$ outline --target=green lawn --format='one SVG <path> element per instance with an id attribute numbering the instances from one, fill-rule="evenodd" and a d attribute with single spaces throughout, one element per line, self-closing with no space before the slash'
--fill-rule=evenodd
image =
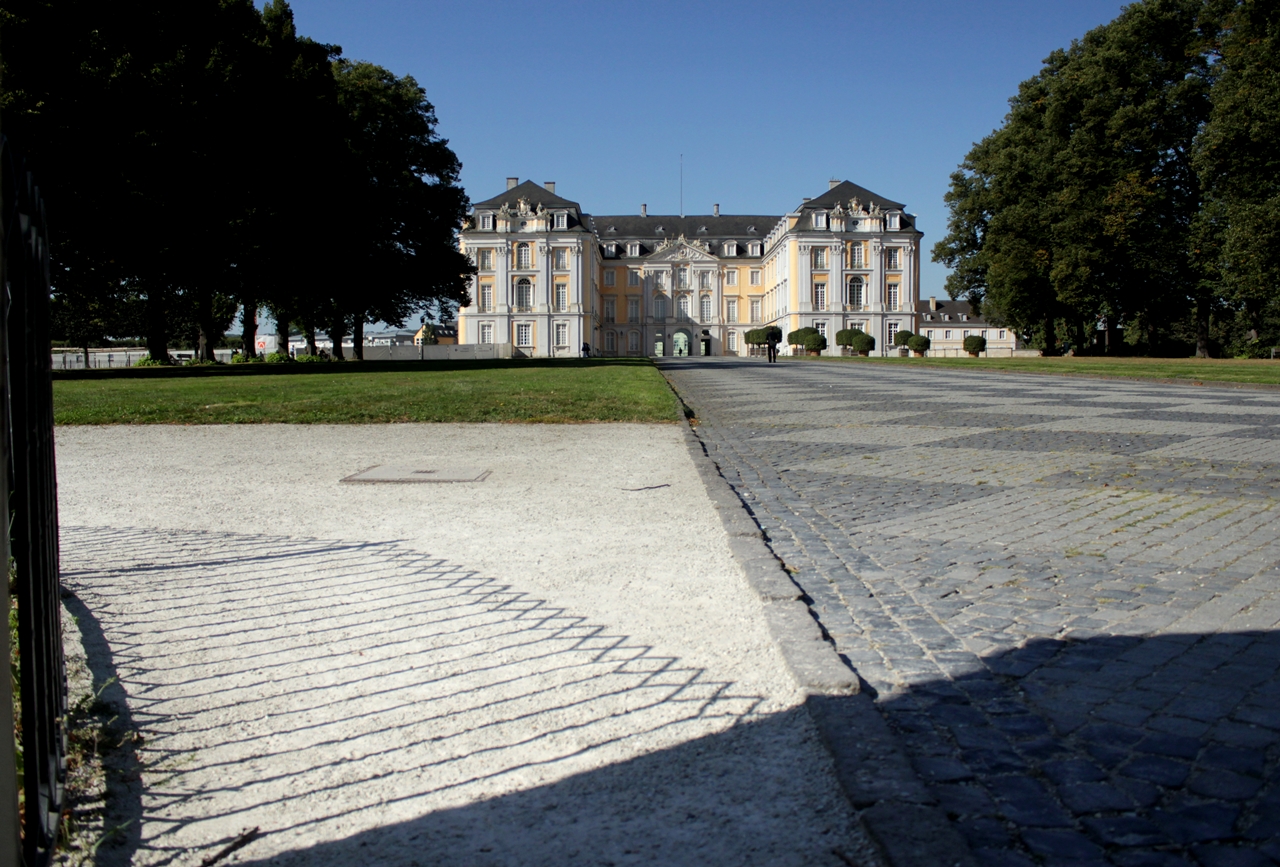
<path id="1" fill-rule="evenodd" d="M 657 369 L 646 359 L 573 360 L 569 359 L 455 363 L 427 362 L 266 365 L 262 364 L 188 368 L 145 368 L 54 373 L 55 424 L 150 424 L 468 422 L 573 423 L 600 422 L 676 422 L 680 413 L 678 402 Z"/>
<path id="2" fill-rule="evenodd" d="M 1134 378 L 1205 384 L 1218 383 L 1280 386 L 1280 360 L 1117 358 L 1087 357 L 1013 358 L 822 358 L 790 359 L 794 361 L 830 361 L 840 363 L 865 363 L 907 365 L 917 367 L 1063 375 L 1102 378 Z"/>

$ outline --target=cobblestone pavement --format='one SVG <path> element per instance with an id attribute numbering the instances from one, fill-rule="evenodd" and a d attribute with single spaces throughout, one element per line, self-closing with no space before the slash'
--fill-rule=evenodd
<path id="1" fill-rule="evenodd" d="M 1078 865 L 1247 867 L 1280 863 L 1280 526 L 1280 392 L 913 369 L 865 364 L 698 360 L 661 365 L 699 421 L 698 434 L 804 590 L 823 626 L 860 675 L 929 790 L 984 865 Z"/>

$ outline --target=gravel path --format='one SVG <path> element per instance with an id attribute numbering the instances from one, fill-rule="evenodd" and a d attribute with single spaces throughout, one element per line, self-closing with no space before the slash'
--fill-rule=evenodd
<path id="1" fill-rule="evenodd" d="M 224 862 L 302 865 L 339 864 L 866 864 L 871 857 L 753 597 L 729 555 L 724 535 L 675 427 L 400 425 L 68 428 L 57 431 L 64 577 L 97 680 L 120 679 L 106 693 L 140 734 L 136 749 L 147 770 L 123 792 L 111 821 L 125 826 L 99 853 L 100 864 L 198 864 L 254 827 L 261 833 Z M 342 485 L 338 480 L 376 464 L 491 469 L 489 478 L 474 484 Z"/>

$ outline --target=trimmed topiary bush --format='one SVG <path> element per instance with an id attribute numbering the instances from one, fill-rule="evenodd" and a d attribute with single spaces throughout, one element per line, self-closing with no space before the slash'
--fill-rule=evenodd
<path id="1" fill-rule="evenodd" d="M 815 330 L 814 333 L 805 336 L 803 346 L 807 351 L 814 352 L 820 352 L 826 349 L 828 345 L 826 338 Z"/>
<path id="2" fill-rule="evenodd" d="M 985 338 L 979 335 L 971 335 L 964 338 L 963 343 L 963 348 L 970 356 L 977 357 L 981 352 L 985 351 L 987 342 Z"/>
<path id="3" fill-rule="evenodd" d="M 849 346 L 851 351 L 864 355 L 868 354 L 875 349 L 876 342 L 874 337 L 858 329 L 854 329 L 850 341 Z"/>
<path id="4" fill-rule="evenodd" d="M 907 345 L 912 352 L 919 356 L 923 356 L 929 349 L 931 345 L 930 339 L 923 335 L 916 334 L 911 337 Z"/>
<path id="5" fill-rule="evenodd" d="M 787 344 L 793 346 L 805 346 L 807 340 L 813 335 L 818 335 L 819 333 L 816 328 L 808 327 L 804 327 L 788 333 L 787 338 Z"/>
<path id="6" fill-rule="evenodd" d="M 894 333 L 894 345 L 900 347 L 909 346 L 909 341 L 916 335 L 908 330 L 901 330 Z"/>

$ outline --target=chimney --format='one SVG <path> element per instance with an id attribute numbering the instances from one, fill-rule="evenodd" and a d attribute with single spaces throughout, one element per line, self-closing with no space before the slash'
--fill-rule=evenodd
<path id="1" fill-rule="evenodd" d="M 647 217 L 647 204 L 642 204 L 640 208 L 640 217 Z"/>
<path id="2" fill-rule="evenodd" d="M 506 182 L 507 184 L 506 189 L 509 190 L 513 189 L 518 185 L 519 181 L 518 177 L 507 177 Z"/>
<path id="3" fill-rule="evenodd" d="M 720 216 L 720 205 L 717 203 L 713 205 L 713 215 L 717 217 Z"/>
<path id="4" fill-rule="evenodd" d="M 802 203 L 807 203 L 811 201 L 811 197 L 804 197 L 802 201 L 804 202 Z"/>
<path id="5" fill-rule="evenodd" d="M 829 191 L 834 189 L 842 183 L 842 181 L 835 179 L 829 179 Z"/>
<path id="6" fill-rule="evenodd" d="M 555 194 L 556 190 L 556 181 L 547 181 L 543 183 L 545 188 L 549 193 Z"/>
<path id="7" fill-rule="evenodd" d="M 938 309 L 937 300 L 936 296 L 930 296 L 929 303 L 931 311 L 935 311 Z"/>

